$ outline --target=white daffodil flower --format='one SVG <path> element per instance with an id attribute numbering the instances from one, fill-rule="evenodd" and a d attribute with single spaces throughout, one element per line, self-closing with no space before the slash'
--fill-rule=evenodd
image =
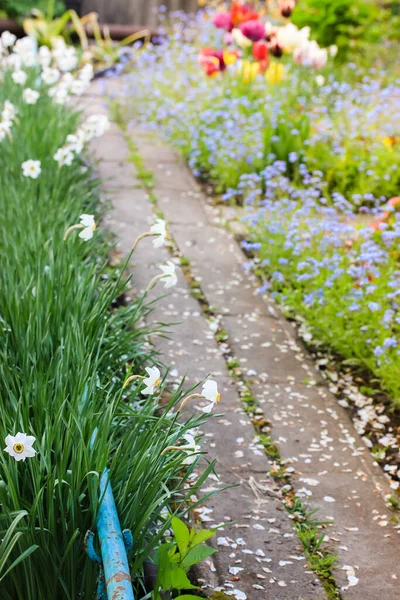
<path id="1" fill-rule="evenodd" d="M 15 54 L 19 56 L 21 61 L 21 64 L 28 67 L 34 66 L 36 63 L 37 41 L 33 36 L 25 36 L 25 37 L 18 39 L 15 44 L 13 49 Z"/>
<path id="2" fill-rule="evenodd" d="M 96 224 L 93 215 L 83 214 L 80 217 L 80 223 L 83 227 L 83 230 L 79 233 L 79 237 L 85 241 L 91 240 L 96 229 Z"/>
<path id="3" fill-rule="evenodd" d="M 47 68 L 42 71 L 42 81 L 48 85 L 52 85 L 56 83 L 60 78 L 61 75 L 58 69 L 52 68 Z"/>
<path id="4" fill-rule="evenodd" d="M 83 82 L 88 83 L 93 79 L 94 73 L 93 65 L 90 63 L 86 63 L 79 72 L 78 75 L 78 79 Z"/>
<path id="5" fill-rule="evenodd" d="M 196 460 L 198 453 L 201 450 L 201 446 L 196 444 L 195 440 L 194 435 L 188 432 L 183 436 L 187 443 L 186 445 L 180 446 L 180 450 L 184 450 L 187 454 L 187 456 L 182 464 L 186 465 L 190 465 Z"/>
<path id="6" fill-rule="evenodd" d="M 94 115 L 90 115 L 83 124 L 81 128 L 85 135 L 86 140 L 89 141 L 97 137 L 101 137 L 110 127 L 110 123 L 108 117 L 102 114 L 96 114 Z"/>
<path id="7" fill-rule="evenodd" d="M 15 83 L 19 85 L 24 85 L 26 81 L 27 77 L 27 75 L 25 71 L 21 70 L 17 70 L 13 72 L 11 76 L 14 82 Z"/>
<path id="8" fill-rule="evenodd" d="M 156 236 L 153 241 L 153 245 L 155 248 L 162 247 L 165 242 L 167 234 L 165 221 L 161 219 L 157 219 L 155 224 L 150 228 L 151 233 L 155 234 Z"/>
<path id="9" fill-rule="evenodd" d="M 88 83 L 84 81 L 77 79 L 72 82 L 71 87 L 70 89 L 72 94 L 75 95 L 79 96 L 83 94 L 86 90 L 88 87 Z"/>
<path id="10" fill-rule="evenodd" d="M 17 461 L 26 460 L 26 458 L 31 458 L 35 456 L 36 450 L 32 446 L 35 441 L 35 437 L 26 435 L 25 433 L 19 433 L 15 436 L 9 435 L 5 438 L 6 446 L 5 451 Z"/>
<path id="11" fill-rule="evenodd" d="M 164 265 L 160 265 L 159 269 L 160 268 L 164 275 L 160 277 L 162 282 L 163 280 L 165 288 L 169 288 L 174 287 L 177 283 L 177 278 L 175 266 L 170 260 Z"/>
<path id="12" fill-rule="evenodd" d="M 9 121 L 13 122 L 16 118 L 17 113 L 17 109 L 15 107 L 10 101 L 6 100 L 4 103 L 3 112 L 2 110 L 1 116 L 4 121 Z"/>
<path id="13" fill-rule="evenodd" d="M 25 102 L 26 103 L 32 105 L 36 104 L 36 103 L 40 96 L 39 92 L 36 91 L 30 88 L 25 88 L 22 95 Z"/>
<path id="14" fill-rule="evenodd" d="M 208 400 L 209 400 L 209 404 L 200 409 L 205 413 L 211 413 L 215 404 L 220 402 L 221 395 L 218 391 L 217 383 L 213 380 L 208 380 L 203 384 L 202 391 L 202 396 Z"/>
<path id="15" fill-rule="evenodd" d="M 144 378 L 143 381 L 147 387 L 140 392 L 144 395 L 152 395 L 159 386 L 161 382 L 161 373 L 157 367 L 146 367 L 146 371 L 149 377 Z"/>
<path id="16" fill-rule="evenodd" d="M 73 162 L 74 156 L 73 152 L 67 147 L 62 147 L 57 150 L 53 157 L 56 162 L 58 163 L 59 167 L 66 165 L 66 166 L 70 166 Z"/>
<path id="17" fill-rule="evenodd" d="M 50 66 L 52 58 L 50 49 L 46 46 L 40 46 L 39 51 L 38 49 L 37 60 L 38 64 L 43 68 L 41 69 L 46 69 Z"/>
<path id="18" fill-rule="evenodd" d="M 325 81 L 325 77 L 322 75 L 317 75 L 315 79 L 318 86 L 321 87 L 324 85 Z"/>
<path id="19" fill-rule="evenodd" d="M 13 46 L 16 41 L 17 37 L 9 31 L 5 31 L 1 34 L 0 38 L 1 44 L 6 48 Z"/>
<path id="20" fill-rule="evenodd" d="M 78 128 L 76 134 L 71 134 L 67 135 L 66 142 L 66 146 L 70 151 L 75 153 L 79 155 L 82 151 L 86 140 L 84 132 Z"/>
<path id="21" fill-rule="evenodd" d="M 10 138 L 11 140 L 11 132 L 12 122 L 10 121 L 0 121 L 0 141 L 2 141 L 6 136 Z"/>
<path id="22" fill-rule="evenodd" d="M 4 59 L 4 64 L 13 71 L 21 69 L 22 63 L 20 56 L 14 53 L 10 53 L 9 56 Z"/>
<path id="23" fill-rule="evenodd" d="M 41 164 L 39 160 L 28 160 L 24 162 L 23 162 L 21 166 L 22 168 L 24 178 L 25 177 L 29 177 L 33 179 L 37 179 L 39 176 L 41 172 Z"/>

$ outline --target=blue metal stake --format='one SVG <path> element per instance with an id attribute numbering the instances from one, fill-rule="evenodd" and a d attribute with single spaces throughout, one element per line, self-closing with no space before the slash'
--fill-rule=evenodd
<path id="1" fill-rule="evenodd" d="M 101 475 L 99 494 L 100 492 L 101 503 L 97 519 L 97 525 L 102 557 L 106 589 L 109 600 L 134 600 L 134 597 L 126 550 L 114 499 L 108 471 L 107 467 Z"/>
<path id="2" fill-rule="evenodd" d="M 134 596 L 127 555 L 132 547 L 132 533 L 128 530 L 121 531 L 120 524 L 107 468 L 105 468 L 100 478 L 99 492 L 100 504 L 97 520 L 97 526 L 101 549 L 101 559 L 97 554 L 94 548 L 94 534 L 88 530 L 85 537 L 85 546 L 89 557 L 100 565 L 100 571 L 97 595 L 99 600 L 134 600 Z M 97 427 L 92 436 L 90 447 L 93 447 L 97 432 Z"/>

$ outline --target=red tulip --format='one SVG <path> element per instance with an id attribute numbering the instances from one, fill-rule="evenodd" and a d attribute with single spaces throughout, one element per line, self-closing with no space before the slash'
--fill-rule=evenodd
<path id="1" fill-rule="evenodd" d="M 268 45 L 265 40 L 261 40 L 254 43 L 252 51 L 253 55 L 254 58 L 259 61 L 263 61 L 267 59 L 269 54 L 268 49 Z"/>
<path id="2" fill-rule="evenodd" d="M 211 75 L 218 71 L 223 71 L 227 68 L 223 56 L 223 52 L 215 49 L 211 47 L 206 47 L 201 49 L 199 57 L 199 62 L 203 67 L 207 75 Z"/>
<path id="3" fill-rule="evenodd" d="M 217 74 L 220 70 L 219 67 L 219 62 L 217 58 L 211 56 L 201 55 L 200 53 L 199 58 L 199 62 L 201 65 L 204 71 L 207 76 L 213 76 Z"/>

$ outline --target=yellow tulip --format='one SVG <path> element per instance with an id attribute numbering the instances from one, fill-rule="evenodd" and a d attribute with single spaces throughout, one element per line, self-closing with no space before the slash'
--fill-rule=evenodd
<path id="1" fill-rule="evenodd" d="M 265 73 L 267 79 L 270 84 L 280 84 L 284 76 L 285 71 L 283 63 L 271 63 Z"/>
<path id="2" fill-rule="evenodd" d="M 252 62 L 245 60 L 242 63 L 243 81 L 246 82 L 253 81 L 257 76 L 260 72 L 260 66 L 258 62 Z"/>
<path id="3" fill-rule="evenodd" d="M 234 64 L 237 60 L 237 55 L 235 52 L 225 51 L 223 53 L 223 57 L 224 63 L 228 66 Z"/>

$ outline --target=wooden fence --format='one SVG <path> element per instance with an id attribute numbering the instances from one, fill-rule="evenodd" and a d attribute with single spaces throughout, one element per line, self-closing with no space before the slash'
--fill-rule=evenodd
<path id="1" fill-rule="evenodd" d="M 166 6 L 168 11 L 183 10 L 187 12 L 194 12 L 198 7 L 198 0 L 83 0 L 82 5 L 82 15 L 94 10 L 99 14 L 100 22 L 105 23 L 132 24 L 139 25 L 154 26 L 158 24 L 156 12 L 160 6 Z"/>

